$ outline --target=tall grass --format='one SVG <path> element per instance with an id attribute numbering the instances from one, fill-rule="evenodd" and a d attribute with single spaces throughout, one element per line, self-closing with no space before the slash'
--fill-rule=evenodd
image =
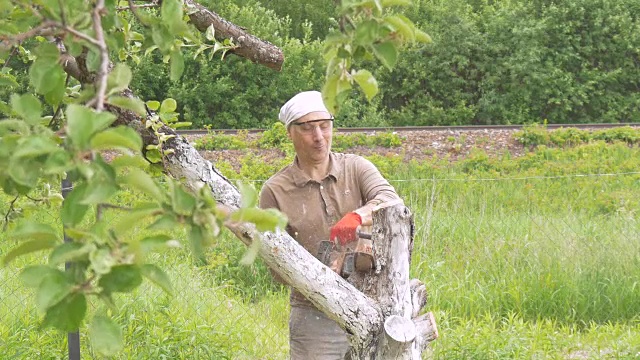
<path id="1" fill-rule="evenodd" d="M 479 152 L 455 165 L 440 159 L 406 164 L 396 157 L 371 157 L 390 180 L 413 213 L 416 227 L 411 276 L 425 281 L 429 295 L 427 309 L 435 314 L 441 336 L 424 358 L 445 359 L 634 359 L 640 357 L 640 173 L 640 149 L 622 144 L 593 143 L 563 150 L 541 147 L 522 158 L 488 158 Z M 168 270 L 178 294 L 173 299 L 147 283 L 131 296 L 119 296 L 116 317 L 124 329 L 127 346 L 117 359 L 286 359 L 287 351 L 288 291 L 272 283 L 265 265 L 258 261 L 249 268 L 238 264 L 245 248 L 226 232 L 209 254 L 209 265 L 198 267 L 186 250 L 179 249 L 158 254 L 149 260 Z M 64 333 L 38 329 L 38 316 L 33 307 L 33 294 L 21 286 L 15 277 L 21 266 L 45 258 L 40 255 L 21 259 L 0 271 L 0 350 L 8 358 L 58 359 L 66 356 Z M 29 215 L 56 224 L 58 218 L 42 207 L 29 210 Z M 270 165 L 247 161 L 244 174 L 263 174 L 258 167 Z M 96 358 L 85 337 L 86 329 L 81 329 L 84 358 Z M 0 238 L 0 254 L 16 244 L 3 233 Z M 91 311 L 101 310 L 100 304 L 93 304 Z M 180 231 L 174 236 L 184 239 Z"/>

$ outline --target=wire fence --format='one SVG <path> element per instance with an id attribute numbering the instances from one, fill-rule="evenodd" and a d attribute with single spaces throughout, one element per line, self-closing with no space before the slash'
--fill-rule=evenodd
<path id="1" fill-rule="evenodd" d="M 413 179 L 397 174 L 389 178 L 413 213 L 416 227 L 412 274 L 426 283 L 430 298 L 426 308 L 460 316 L 483 309 L 496 314 L 516 312 L 526 319 L 544 316 L 565 321 L 624 321 L 640 311 L 640 291 L 634 284 L 640 275 L 640 225 L 638 218 L 640 207 L 640 171 L 612 174 L 586 174 L 505 178 L 429 178 Z M 151 260 L 167 271 L 175 288 L 175 297 L 170 297 L 146 281 L 136 292 L 116 297 L 117 309 L 111 313 L 123 329 L 125 349 L 114 358 L 229 359 L 286 359 L 288 352 L 288 290 L 271 282 L 268 271 L 260 261 L 251 266 L 239 265 L 244 249 L 240 243 L 227 236 L 208 253 L 208 265 L 197 265 L 186 248 L 155 254 Z M 17 359 L 100 358 L 92 349 L 86 325 L 70 337 L 57 331 L 38 328 L 43 315 L 36 312 L 34 291 L 24 288 L 18 278 L 21 269 L 31 261 L 47 261 L 43 257 L 16 261 L 0 271 L 0 358 Z M 59 224 L 58 214 L 32 210 L 33 219 Z M 3 234 L 0 256 L 17 244 Z M 90 303 L 89 316 L 103 305 L 95 301 Z"/>

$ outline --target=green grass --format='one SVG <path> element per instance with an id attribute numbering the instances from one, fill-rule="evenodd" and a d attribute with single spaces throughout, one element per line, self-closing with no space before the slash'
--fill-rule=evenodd
<path id="1" fill-rule="evenodd" d="M 405 165 L 399 158 L 375 157 L 371 158 L 392 182 L 414 214 L 416 228 L 411 276 L 425 281 L 429 295 L 428 310 L 434 312 L 441 336 L 424 357 L 436 359 L 635 359 L 640 357 L 640 175 L 640 149 L 626 145 L 597 142 L 566 149 L 539 148 L 525 157 L 491 159 L 478 152 L 468 159 L 454 164 L 439 159 Z M 178 249 L 157 254 L 151 261 L 167 269 L 177 290 L 173 299 L 147 283 L 132 295 L 118 297 L 116 319 L 123 328 L 127 346 L 117 359 L 285 359 L 288 351 L 287 317 L 288 311 L 287 291 L 271 283 L 267 270 L 260 261 L 248 268 L 237 264 L 245 248 L 225 232 L 209 255 L 208 266 L 197 266 L 186 250 Z M 32 292 L 21 286 L 15 277 L 23 265 L 43 259 L 42 255 L 21 259 L 0 271 L 0 350 L 8 358 L 64 359 L 66 352 L 65 334 L 49 330 L 39 330 Z M 56 224 L 57 218 L 45 208 L 24 209 L 27 216 Z M 264 173 L 273 165 L 247 160 L 243 175 Z M 85 328 L 81 329 L 84 358 L 98 358 L 90 349 Z M 3 233 L 0 238 L 0 255 L 16 244 Z M 90 311 L 98 311 L 100 304 L 93 304 Z M 180 231 L 175 236 L 184 240 Z"/>

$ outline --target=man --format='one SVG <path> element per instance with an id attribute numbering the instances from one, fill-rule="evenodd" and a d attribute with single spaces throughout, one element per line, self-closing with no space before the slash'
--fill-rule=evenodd
<path id="1" fill-rule="evenodd" d="M 357 155 L 336 153 L 331 152 L 333 117 L 324 105 L 320 91 L 306 91 L 296 95 L 283 105 L 278 118 L 285 124 L 296 153 L 293 163 L 278 172 L 265 183 L 260 193 L 260 208 L 275 208 L 286 214 L 289 220 L 286 232 L 312 254 L 317 254 L 319 243 L 328 239 L 343 245 L 356 240 L 356 228 L 361 225 L 371 225 L 373 208 L 381 203 L 398 199 L 397 193 L 371 162 Z M 332 360 L 343 359 L 350 346 L 346 334 L 336 323 L 314 307 L 302 294 L 292 289 L 290 301 L 291 309 L 289 324 L 290 336 L 290 354 L 292 360 Z"/>

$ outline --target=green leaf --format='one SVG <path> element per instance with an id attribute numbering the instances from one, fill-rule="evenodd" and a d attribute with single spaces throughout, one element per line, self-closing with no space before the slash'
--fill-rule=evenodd
<path id="1" fill-rule="evenodd" d="M 29 189 L 33 188 L 37 185 L 40 174 L 40 163 L 34 159 L 13 157 L 12 156 L 8 170 L 9 175 L 16 183 Z"/>
<path id="2" fill-rule="evenodd" d="M 409 19 L 404 16 L 400 15 L 392 15 L 385 18 L 384 21 L 391 26 L 391 28 L 403 37 L 407 41 L 411 42 L 415 41 L 415 26 Z"/>
<path id="3" fill-rule="evenodd" d="M 254 262 L 258 255 L 260 248 L 262 244 L 261 239 L 256 237 L 252 242 L 249 248 L 240 260 L 239 263 L 246 266 L 251 264 Z"/>
<path id="4" fill-rule="evenodd" d="M 93 47 L 89 47 L 89 50 L 87 54 L 86 60 L 87 70 L 88 70 L 92 72 L 97 72 L 100 66 L 100 63 L 101 59 L 98 50 Z"/>
<path id="5" fill-rule="evenodd" d="M 64 224 L 69 227 L 74 227 L 81 222 L 89 207 L 89 206 L 82 204 L 81 202 L 84 197 L 84 193 L 86 189 L 86 184 L 82 184 L 77 186 L 68 194 L 63 202 L 61 213 L 61 217 Z"/>
<path id="6" fill-rule="evenodd" d="M 56 245 L 56 241 L 48 239 L 40 239 L 38 240 L 34 240 L 23 243 L 19 246 L 13 249 L 6 254 L 3 259 L 3 264 L 4 266 L 8 265 L 11 261 L 20 256 L 33 252 L 41 250 L 49 249 Z"/>
<path id="7" fill-rule="evenodd" d="M 44 42 L 39 44 L 38 47 L 33 50 L 33 52 L 39 59 L 49 61 L 53 61 L 53 62 L 57 61 L 60 55 L 60 51 L 59 51 L 57 46 L 51 42 Z"/>
<path id="8" fill-rule="evenodd" d="M 421 30 L 417 29 L 415 30 L 416 40 L 416 41 L 421 42 L 427 44 L 432 43 L 432 38 L 426 33 Z"/>
<path id="9" fill-rule="evenodd" d="M 144 223 L 144 219 L 153 215 L 160 210 L 157 208 L 138 209 L 130 212 L 125 216 L 121 217 L 113 226 L 114 231 L 119 234 L 123 234 L 130 231 L 136 227 Z"/>
<path id="10" fill-rule="evenodd" d="M 168 241 L 173 240 L 170 236 L 163 234 L 158 234 L 160 235 L 151 236 L 143 238 L 140 242 L 140 246 L 143 253 L 148 253 L 156 249 L 168 246 L 167 245 Z"/>
<path id="11" fill-rule="evenodd" d="M 141 191 L 156 201 L 162 201 L 164 195 L 149 174 L 142 170 L 137 168 L 131 168 L 128 174 L 123 177 L 122 180 L 123 183 L 131 186 L 136 189 Z"/>
<path id="12" fill-rule="evenodd" d="M 110 128 L 98 133 L 91 139 L 90 144 L 91 148 L 95 150 L 122 149 L 128 149 L 136 151 L 141 151 L 143 144 L 141 137 L 135 130 L 127 126 L 119 126 L 114 128 Z"/>
<path id="13" fill-rule="evenodd" d="M 377 21 L 373 20 L 367 20 L 358 24 L 355 31 L 354 43 L 358 45 L 364 45 L 362 46 L 371 45 L 378 37 L 378 30 L 380 26 Z"/>
<path id="14" fill-rule="evenodd" d="M 255 224 L 258 231 L 273 231 L 277 228 L 284 228 L 288 221 L 287 217 L 285 215 L 274 209 L 245 208 L 241 208 L 233 213 L 230 218 L 234 221 L 243 222 L 250 222 Z"/>
<path id="15" fill-rule="evenodd" d="M 215 40 L 215 29 L 212 23 L 207 29 L 205 33 L 205 36 L 207 40 L 214 42 Z"/>
<path id="16" fill-rule="evenodd" d="M 94 247 L 94 246 L 87 245 L 76 242 L 70 242 L 68 243 L 64 243 L 56 247 L 51 253 L 49 257 L 49 264 L 53 266 L 68 262 L 74 261 L 87 260 L 89 254 Z"/>
<path id="17" fill-rule="evenodd" d="M 122 63 L 118 63 L 111 72 L 108 76 L 107 81 L 107 95 L 118 93 L 128 88 L 130 82 L 132 78 L 132 73 L 130 69 L 126 64 Z"/>
<path id="18" fill-rule="evenodd" d="M 91 181 L 88 185 L 83 197 L 79 204 L 89 205 L 96 204 L 107 203 L 110 198 L 117 192 L 117 186 L 112 182 L 105 180 L 99 181 Z"/>
<path id="19" fill-rule="evenodd" d="M 35 288 L 37 288 L 45 278 L 51 275 L 56 276 L 51 274 L 55 273 L 59 273 L 64 276 L 64 275 L 60 270 L 44 265 L 33 265 L 25 268 L 20 272 L 19 278 L 25 286 Z"/>
<path id="20" fill-rule="evenodd" d="M 169 277 L 163 270 L 156 266 L 151 264 L 145 264 L 141 266 L 141 271 L 143 275 L 160 287 L 166 292 L 170 295 L 173 295 L 173 288 Z"/>
<path id="21" fill-rule="evenodd" d="M 350 81 L 345 77 L 342 77 L 338 80 L 337 85 L 337 90 L 336 88 L 337 93 L 337 97 L 340 97 L 340 95 L 352 89 L 352 86 Z"/>
<path id="22" fill-rule="evenodd" d="M 160 112 L 163 113 L 169 113 L 174 112 L 177 108 L 177 102 L 172 98 L 168 98 L 164 100 L 163 100 L 161 105 L 160 108 Z"/>
<path id="23" fill-rule="evenodd" d="M 149 164 L 142 156 L 137 154 L 133 155 L 121 155 L 114 158 L 110 163 L 110 165 L 117 169 L 126 167 L 147 168 Z"/>
<path id="24" fill-rule="evenodd" d="M 182 127 L 187 127 L 192 125 L 192 122 L 178 122 L 171 124 L 171 128 L 176 129 Z"/>
<path id="25" fill-rule="evenodd" d="M 65 73 L 61 66 L 55 61 L 39 58 L 30 67 L 29 72 L 30 80 L 38 94 L 45 95 L 45 99 L 49 104 L 56 105 L 59 103 L 65 91 Z"/>
<path id="26" fill-rule="evenodd" d="M 184 70 L 184 58 L 182 53 L 179 49 L 171 53 L 170 79 L 172 81 L 178 81 L 180 78 Z"/>
<path id="27" fill-rule="evenodd" d="M 9 76 L 5 74 L 0 74 L 0 87 L 18 87 L 19 85 L 13 77 L 12 75 L 11 78 L 9 74 Z"/>
<path id="28" fill-rule="evenodd" d="M 196 203 L 194 196 L 188 192 L 183 189 L 179 183 L 174 181 L 172 185 L 171 197 L 173 210 L 178 214 L 183 215 L 190 215 L 194 208 Z"/>
<path id="29" fill-rule="evenodd" d="M 182 32 L 186 29 L 182 19 L 183 15 L 182 2 L 175 0 L 166 0 L 162 2 L 161 11 L 161 15 L 163 23 L 165 23 L 173 34 L 178 34 Z"/>
<path id="30" fill-rule="evenodd" d="M 162 155 L 159 150 L 155 149 L 147 149 L 146 153 L 145 151 L 145 156 L 148 161 L 154 164 L 162 161 Z"/>
<path id="31" fill-rule="evenodd" d="M 62 69 L 57 67 L 50 74 L 48 80 L 52 85 L 52 89 L 44 94 L 45 101 L 49 104 L 55 106 L 59 105 L 64 97 L 66 89 L 65 84 L 65 75 Z"/>
<path id="32" fill-rule="evenodd" d="M 160 107 L 160 102 L 156 101 L 147 101 L 146 104 L 149 109 L 153 111 L 155 111 L 159 109 Z"/>
<path id="33" fill-rule="evenodd" d="M 67 45 L 67 49 L 70 55 L 74 57 L 77 57 L 82 54 L 83 46 L 82 42 L 69 40 L 70 41 L 65 41 L 65 45 Z"/>
<path id="34" fill-rule="evenodd" d="M 132 98 L 121 96 L 113 95 L 115 96 L 110 96 L 107 100 L 108 103 L 115 106 L 135 112 L 138 116 L 146 116 L 146 110 L 145 105 L 143 101 L 137 98 Z"/>
<path id="35" fill-rule="evenodd" d="M 25 157 L 35 157 L 56 152 L 60 149 L 58 145 L 54 140 L 49 137 L 45 135 L 31 135 L 33 136 L 23 137 L 20 141 L 18 147 L 13 155 L 18 158 Z"/>
<path id="36" fill-rule="evenodd" d="M 397 46 L 393 43 L 388 41 L 372 45 L 375 56 L 382 62 L 384 66 L 391 70 L 395 65 L 397 61 L 398 57 L 398 51 Z"/>
<path id="37" fill-rule="evenodd" d="M 35 125 L 39 123 L 41 119 L 42 107 L 40 101 L 34 96 L 30 94 L 26 94 L 22 95 L 12 94 L 11 97 L 11 105 L 14 111 L 31 125 Z"/>
<path id="38" fill-rule="evenodd" d="M 58 147 L 58 150 L 54 152 L 50 153 L 44 165 L 44 170 L 43 168 L 45 174 L 61 174 L 69 170 L 73 165 L 70 153 Z"/>
<path id="39" fill-rule="evenodd" d="M 0 123 L 0 136 L 4 137 L 4 135 L 10 135 L 16 133 L 30 133 L 29 127 L 26 123 L 20 120 L 10 119 L 3 119 Z M 17 136 L 15 139 L 17 140 Z"/>
<path id="40" fill-rule="evenodd" d="M 166 214 L 159 217 L 154 223 L 147 227 L 147 229 L 157 231 L 171 230 L 176 228 L 176 227 L 181 225 L 177 220 L 173 214 Z"/>
<path id="41" fill-rule="evenodd" d="M 73 143 L 81 150 L 88 150 L 90 138 L 98 132 L 105 129 L 114 122 L 116 118 L 113 114 L 106 112 L 102 112 L 98 113 L 86 107 L 75 104 L 70 104 L 67 109 L 67 133 Z"/>
<path id="42" fill-rule="evenodd" d="M 108 293 L 121 292 L 130 292 L 140 285 L 142 281 L 140 267 L 136 265 L 120 265 L 112 267 L 110 272 L 102 276 L 99 282 L 99 286 Z"/>
<path id="43" fill-rule="evenodd" d="M 39 285 L 36 294 L 36 305 L 39 311 L 44 313 L 51 307 L 58 303 L 72 292 L 73 286 L 64 273 L 60 272 L 53 272 L 46 276 Z"/>
<path id="44" fill-rule="evenodd" d="M 59 231 L 55 230 L 54 228 L 47 224 L 34 222 L 30 221 L 25 221 L 27 222 L 20 223 L 11 234 L 11 238 L 16 239 L 44 240 L 52 240 L 56 241 L 60 240 Z"/>
<path id="45" fill-rule="evenodd" d="M 77 331 L 81 324 L 86 314 L 87 304 L 85 295 L 81 293 L 72 293 L 65 297 L 58 303 L 47 310 L 43 323 L 44 326 L 50 326 L 66 332 Z"/>
<path id="46" fill-rule="evenodd" d="M 339 79 L 339 75 L 335 74 L 328 76 L 325 80 L 325 84 L 323 85 L 322 92 L 324 102 L 328 109 L 332 113 L 337 113 L 337 104 L 336 100 L 338 84 Z"/>
<path id="47" fill-rule="evenodd" d="M 206 256 L 205 254 L 206 240 L 202 231 L 202 228 L 196 226 L 192 226 L 190 232 L 189 241 L 192 252 L 195 258 L 202 264 L 206 264 Z"/>
<path id="48" fill-rule="evenodd" d="M 89 257 L 93 270 L 98 274 L 106 274 L 110 272 L 112 267 L 115 263 L 115 260 L 108 248 L 100 248 L 94 250 L 90 252 Z"/>
<path id="49" fill-rule="evenodd" d="M 246 208 L 255 207 L 257 203 L 258 194 L 254 186 L 250 184 L 241 183 L 238 185 L 241 196 L 241 200 L 242 202 L 241 207 Z"/>
<path id="50" fill-rule="evenodd" d="M 152 27 L 152 38 L 154 42 L 158 47 L 163 55 L 166 55 L 171 49 L 173 41 L 173 36 L 169 29 L 163 24 L 154 24 Z"/>
<path id="51" fill-rule="evenodd" d="M 110 356 L 114 355 L 124 348 L 124 343 L 121 328 L 108 317 L 100 315 L 95 315 L 89 327 L 89 336 L 91 343 L 93 349 L 97 352 L 104 356 Z"/>
<path id="52" fill-rule="evenodd" d="M 377 81 L 371 73 L 367 70 L 358 70 L 353 76 L 354 79 L 363 91 L 368 101 L 370 101 L 377 94 L 379 90 Z"/>

